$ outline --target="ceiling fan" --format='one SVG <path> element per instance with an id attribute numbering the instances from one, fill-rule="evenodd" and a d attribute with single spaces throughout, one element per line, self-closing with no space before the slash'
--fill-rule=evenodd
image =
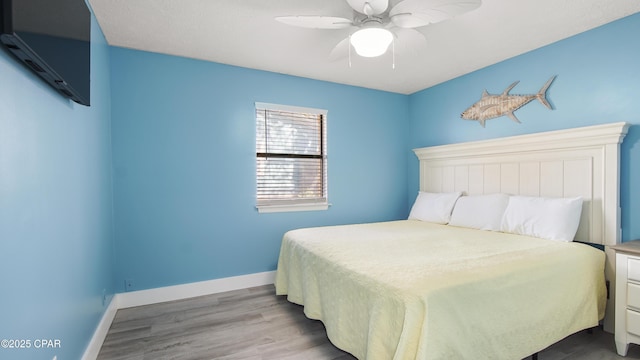
<path id="1" fill-rule="evenodd" d="M 309 15 L 279 16 L 274 19 L 285 24 L 299 27 L 315 29 L 351 29 L 350 35 L 337 44 L 330 54 L 330 59 L 334 60 L 349 54 L 351 45 L 357 54 L 363 57 L 376 57 L 386 53 L 390 45 L 397 39 L 407 42 L 412 46 L 418 46 L 425 41 L 423 34 L 414 29 L 442 21 L 477 8 L 481 5 L 481 0 L 403 0 L 390 7 L 389 0 L 345 0 L 353 10 L 352 19 L 337 16 Z"/>

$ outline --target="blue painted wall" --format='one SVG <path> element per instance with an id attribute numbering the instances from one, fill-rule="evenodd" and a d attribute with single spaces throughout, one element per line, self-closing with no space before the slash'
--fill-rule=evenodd
<path id="1" fill-rule="evenodd" d="M 60 359 L 80 359 L 105 309 L 102 302 L 103 290 L 109 298 L 114 292 L 113 281 L 112 180 L 111 174 L 109 49 L 95 20 L 92 25 L 92 107 L 84 107 L 65 99 L 15 59 L 4 47 L 0 47 L 0 247 L 0 339 L 22 339 L 31 341 L 31 349 L 7 349 L 0 347 L 0 359 L 52 359 L 55 354 Z M 61 348 L 46 349 L 37 348 L 36 339 L 60 340 Z"/>
<path id="2" fill-rule="evenodd" d="M 111 51 L 113 150 L 115 202 L 116 259 L 115 272 L 117 291 L 125 291 L 125 280 L 131 279 L 136 290 L 275 270 L 282 235 L 287 230 L 301 227 L 397 219 L 406 216 L 407 130 L 409 100 L 407 96 L 201 61 L 113 47 Z M 259 214 L 255 208 L 255 101 L 324 109 L 328 109 L 328 173 L 330 210 L 324 211 L 268 214 Z"/>
<path id="3" fill-rule="evenodd" d="M 640 115 L 638 109 L 640 94 L 640 43 L 637 38 L 640 33 L 640 13 L 508 60 L 411 95 L 409 101 L 409 148 L 492 138 L 622 121 L 633 124 L 621 147 L 621 196 L 623 240 L 627 241 L 640 238 L 640 178 Z M 460 119 L 460 113 L 480 98 L 483 88 L 492 93 L 500 93 L 515 80 L 521 81 L 513 90 L 513 94 L 534 94 L 553 74 L 558 76 L 548 92 L 548 98 L 555 107 L 552 112 L 535 100 L 514 113 L 522 123 L 518 124 L 506 117 L 488 120 L 484 129 L 477 122 Z M 408 199 L 414 199 L 418 188 L 418 162 L 414 155 L 409 155 Z"/>

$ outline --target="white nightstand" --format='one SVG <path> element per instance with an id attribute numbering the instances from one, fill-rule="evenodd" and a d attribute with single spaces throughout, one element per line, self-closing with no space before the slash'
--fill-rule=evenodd
<path id="1" fill-rule="evenodd" d="M 616 253 L 616 282 L 615 315 L 615 341 L 618 354 L 622 356 L 626 356 L 629 343 L 640 344 L 640 240 L 636 240 L 611 247 Z"/>

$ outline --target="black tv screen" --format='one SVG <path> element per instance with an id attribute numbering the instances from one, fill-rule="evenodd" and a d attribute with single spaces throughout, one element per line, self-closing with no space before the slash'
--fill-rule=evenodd
<path id="1" fill-rule="evenodd" d="M 17 57 L 63 95 L 78 103 L 90 106 L 90 61 L 91 15 L 84 0 L 0 0 L 0 41 Z"/>

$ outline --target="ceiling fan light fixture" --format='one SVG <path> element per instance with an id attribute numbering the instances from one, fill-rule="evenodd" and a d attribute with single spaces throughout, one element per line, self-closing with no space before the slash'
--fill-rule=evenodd
<path id="1" fill-rule="evenodd" d="M 389 30 L 376 27 L 370 27 L 357 30 L 350 38 L 350 42 L 357 54 L 363 57 L 375 57 L 380 56 L 386 52 L 393 39 L 393 35 Z"/>

